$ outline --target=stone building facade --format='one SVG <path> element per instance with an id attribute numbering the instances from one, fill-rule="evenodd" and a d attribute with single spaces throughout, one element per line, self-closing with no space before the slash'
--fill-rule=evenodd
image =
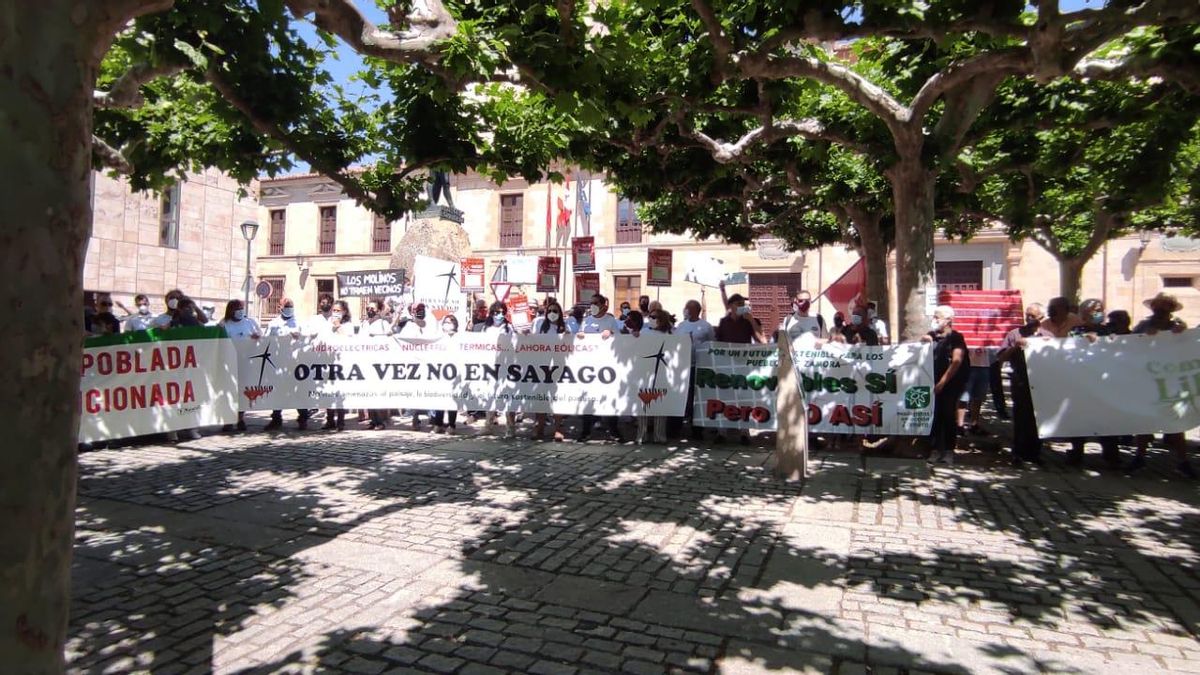
<path id="1" fill-rule="evenodd" d="M 126 181 L 95 172 L 93 183 L 93 226 L 84 269 L 84 289 L 89 292 L 109 292 L 133 311 L 133 296 L 138 293 L 150 295 L 152 312 L 159 313 L 165 310 L 164 293 L 177 287 L 201 303 L 211 303 L 222 314 L 227 300 L 244 297 L 248 247 L 241 231 L 241 222 L 258 219 L 257 184 L 249 185 L 242 195 L 236 181 L 213 170 L 198 174 L 192 174 L 161 194 L 133 192 Z"/>
<path id="2" fill-rule="evenodd" d="M 510 256 L 565 255 L 556 242 L 560 197 L 572 212 L 568 220 L 573 234 L 594 236 L 601 291 L 616 304 L 647 294 L 678 315 L 688 299 L 702 300 L 710 320 L 723 314 L 719 293 L 684 280 L 689 268 L 713 259 L 721 260 L 726 272 L 747 272 L 745 282 L 728 287 L 749 297 L 757 315 L 766 322 L 788 311 L 790 294 L 801 287 L 815 294 L 838 279 L 857 259 L 857 253 L 836 245 L 794 254 L 777 249 L 769 240 L 749 249 L 677 235 L 645 234 L 636 216 L 636 205 L 622 199 L 599 176 L 575 175 L 569 185 L 529 184 L 519 179 L 497 185 L 480 176 L 471 174 L 452 177 L 454 206 L 462 210 L 474 255 L 486 258 L 488 279 Z M 390 250 L 402 237 L 406 222 L 386 223 L 344 197 L 335 184 L 319 175 L 308 174 L 262 181 L 259 218 L 264 227 L 256 243 L 257 275 L 279 286 L 276 296 L 293 298 L 300 316 L 313 314 L 319 294 L 337 295 L 335 272 L 387 269 Z M 1137 319 L 1147 313 L 1141 302 L 1162 290 L 1175 293 L 1184 305 L 1182 315 L 1192 326 L 1200 322 L 1200 242 L 1154 235 L 1144 239 L 1134 235 L 1111 241 L 1083 270 L 1082 296 L 1103 298 L 1110 309 L 1126 309 Z M 965 244 L 939 240 L 934 251 L 939 285 L 958 288 L 1017 289 L 1026 301 L 1045 301 L 1058 293 L 1058 266 L 1052 256 L 1031 241 L 1011 243 L 1001 231 L 986 231 Z M 672 286 L 663 289 L 647 287 L 647 247 L 673 250 Z M 567 306 L 576 299 L 569 271 L 556 297 Z M 581 190 L 589 196 L 590 218 L 582 217 L 575 194 Z M 273 314 L 272 303 L 264 303 L 265 319 Z M 826 304 L 819 309 L 829 318 L 834 311 Z M 894 257 L 889 263 L 889 277 L 894 280 Z M 890 325 L 895 326 L 895 298 Z"/>

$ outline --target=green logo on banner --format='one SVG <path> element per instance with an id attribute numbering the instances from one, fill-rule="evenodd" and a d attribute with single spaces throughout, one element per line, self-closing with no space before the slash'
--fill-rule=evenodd
<path id="1" fill-rule="evenodd" d="M 931 403 L 931 391 L 929 386 L 914 386 L 907 389 L 904 394 L 905 408 L 912 410 L 928 408 Z"/>

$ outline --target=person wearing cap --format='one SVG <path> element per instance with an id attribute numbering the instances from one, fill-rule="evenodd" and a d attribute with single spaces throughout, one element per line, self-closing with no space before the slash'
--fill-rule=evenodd
<path id="1" fill-rule="evenodd" d="M 1151 315 L 1137 324 L 1132 333 L 1151 336 L 1161 332 L 1180 333 L 1188 328 L 1183 321 L 1173 315 L 1183 307 L 1173 295 L 1162 292 L 1142 303 L 1151 310 Z M 1188 460 L 1185 433 L 1163 433 L 1163 442 L 1173 453 L 1178 471 L 1189 478 L 1196 479 L 1197 473 Z M 1136 436 L 1136 456 L 1125 470 L 1132 473 L 1145 466 L 1148 446 L 1154 435 L 1147 434 Z"/>
<path id="2" fill-rule="evenodd" d="M 266 331 L 267 336 L 299 338 L 301 334 L 301 327 L 295 316 L 294 302 L 289 298 L 284 297 L 280 302 L 280 313 L 268 323 Z M 263 430 L 267 431 L 279 430 L 282 426 L 282 410 L 272 410 L 271 420 Z M 303 430 L 307 429 L 310 413 L 309 409 L 297 409 L 298 429 Z"/>

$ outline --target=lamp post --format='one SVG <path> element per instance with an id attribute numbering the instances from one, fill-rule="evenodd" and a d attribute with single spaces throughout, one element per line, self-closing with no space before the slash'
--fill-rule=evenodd
<path id="1" fill-rule="evenodd" d="M 249 314 L 249 308 L 251 285 L 252 281 L 250 268 L 251 264 L 251 245 L 257 233 L 259 226 L 258 222 L 247 220 L 242 223 L 240 227 L 244 238 L 247 244 L 246 251 L 246 268 L 245 291 L 245 309 Z"/>

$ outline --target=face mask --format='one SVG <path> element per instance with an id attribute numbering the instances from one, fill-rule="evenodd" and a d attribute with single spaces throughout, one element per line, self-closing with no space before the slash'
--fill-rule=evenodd
<path id="1" fill-rule="evenodd" d="M 294 314 L 294 307 L 284 307 L 281 311 L 281 316 L 285 318 L 291 318 Z"/>
<path id="2" fill-rule="evenodd" d="M 449 323 L 443 323 L 442 328 L 443 332 L 449 335 L 452 335 L 456 333 L 456 329 L 453 324 Z"/>
<path id="3" fill-rule="evenodd" d="M 931 320 L 930 326 L 932 331 L 936 332 L 940 332 L 942 328 L 942 324 L 940 320 L 936 318 Z"/>
<path id="4" fill-rule="evenodd" d="M 560 313 L 551 311 L 553 312 L 548 312 L 546 316 L 549 321 L 553 322 L 557 322 L 560 317 Z"/>
<path id="5" fill-rule="evenodd" d="M 333 312 L 331 317 L 340 321 L 343 317 L 343 316 L 342 312 Z"/>
<path id="6" fill-rule="evenodd" d="M 492 317 L 494 325 L 498 326 L 503 325 L 504 321 L 504 315 L 500 314 L 497 314 Z"/>
<path id="7" fill-rule="evenodd" d="M 810 301 L 806 300 L 803 300 L 793 306 L 798 310 L 796 311 L 804 312 L 808 311 L 811 305 Z"/>
<path id="8" fill-rule="evenodd" d="M 143 304 L 138 306 L 138 313 L 144 315 L 148 315 L 150 311 L 148 305 Z"/>
<path id="9" fill-rule="evenodd" d="M 601 316 L 603 312 L 603 308 L 599 305 L 591 305 L 591 312 L 592 316 L 597 317 Z"/>
<path id="10" fill-rule="evenodd" d="M 423 311 L 418 311 L 413 314 L 414 319 L 419 320 L 424 320 L 426 316 L 425 311 L 421 310 Z"/>
<path id="11" fill-rule="evenodd" d="M 376 310 L 372 308 L 368 308 L 367 310 L 367 314 L 369 318 L 374 318 L 377 314 L 377 310 Z"/>
<path id="12" fill-rule="evenodd" d="M 861 325 L 863 322 L 863 317 L 859 315 L 853 315 L 851 318 L 851 323 L 854 325 Z"/>
<path id="13" fill-rule="evenodd" d="M 179 303 L 178 299 L 173 298 L 167 301 L 167 305 L 168 309 L 173 310 L 177 309 Z"/>
<path id="14" fill-rule="evenodd" d="M 628 316 L 630 309 L 628 308 L 621 308 L 621 315 L 623 318 Z"/>
<path id="15" fill-rule="evenodd" d="M 736 308 L 735 313 L 738 316 L 743 316 L 749 314 L 750 310 L 750 306 L 743 305 Z"/>
<path id="16" fill-rule="evenodd" d="M 1040 323 L 1038 319 L 1034 317 L 1030 316 L 1026 316 L 1025 319 L 1026 325 L 1035 325 Z"/>
<path id="17" fill-rule="evenodd" d="M 237 321 L 242 321 L 245 317 L 245 311 L 240 309 L 234 311 L 234 319 Z"/>
<path id="18" fill-rule="evenodd" d="M 1094 312 L 1092 315 L 1092 319 L 1094 323 L 1098 324 L 1103 323 L 1105 317 L 1103 312 Z"/>

